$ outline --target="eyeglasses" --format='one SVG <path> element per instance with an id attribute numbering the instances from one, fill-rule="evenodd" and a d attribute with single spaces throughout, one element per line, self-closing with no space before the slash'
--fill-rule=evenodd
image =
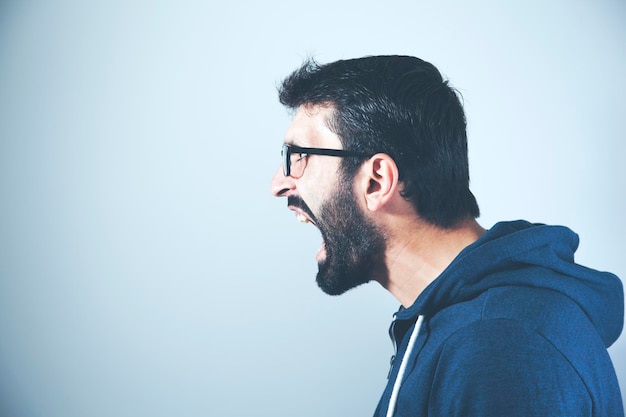
<path id="1" fill-rule="evenodd" d="M 294 178 L 300 178 L 304 172 L 306 167 L 307 161 L 309 155 L 319 155 L 341 157 L 354 157 L 369 158 L 371 155 L 348 150 L 302 147 L 287 144 L 283 144 L 281 153 L 283 160 L 283 172 L 286 177 L 291 176 Z"/>

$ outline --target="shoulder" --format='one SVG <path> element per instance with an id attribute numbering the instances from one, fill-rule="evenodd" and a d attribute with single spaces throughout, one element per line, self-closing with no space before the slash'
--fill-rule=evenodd
<path id="1" fill-rule="evenodd" d="M 498 287 L 489 290 L 473 300 L 453 306 L 437 314 L 432 322 L 432 333 L 438 341 L 441 355 L 480 363 L 483 369 L 502 366 L 513 367 L 523 362 L 525 369 L 554 369 L 555 363 L 562 364 L 564 375 L 568 369 L 580 379 L 588 379 L 593 375 L 601 375 L 613 369 L 605 347 L 595 328 L 580 306 L 568 297 L 552 290 L 523 287 Z M 492 359 L 486 363 L 481 360 L 483 356 Z"/>
<path id="2" fill-rule="evenodd" d="M 583 310 L 571 299 L 555 291 L 522 287 L 501 287 L 491 289 L 474 299 L 448 308 L 435 315 L 428 325 L 429 339 L 436 342 L 430 403 L 433 408 L 441 407 L 440 415 L 496 415 L 485 410 L 499 410 L 501 415 L 591 415 L 591 409 L 614 410 L 622 407 L 618 404 L 619 393 L 613 367 L 605 347 L 595 329 Z"/>
<path id="3" fill-rule="evenodd" d="M 437 361 L 432 387 L 431 406 L 446 409 L 438 411 L 440 415 L 506 415 L 510 416 L 533 415 L 569 415 L 574 412 L 578 415 L 591 415 L 592 401 L 584 381 L 568 361 L 546 338 L 517 321 L 506 318 L 490 318 L 473 322 L 455 332 L 443 344 Z M 581 410 L 589 410 L 587 414 L 580 414 Z"/>

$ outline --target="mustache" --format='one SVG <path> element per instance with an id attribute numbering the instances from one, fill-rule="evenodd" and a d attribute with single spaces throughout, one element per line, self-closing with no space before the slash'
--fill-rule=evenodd
<path id="1" fill-rule="evenodd" d="M 313 214 L 311 210 L 301 197 L 297 196 L 288 196 L 287 201 L 287 205 L 290 206 L 301 209 L 304 212 L 311 218 L 316 225 L 318 223 L 316 218 L 314 214 Z"/>

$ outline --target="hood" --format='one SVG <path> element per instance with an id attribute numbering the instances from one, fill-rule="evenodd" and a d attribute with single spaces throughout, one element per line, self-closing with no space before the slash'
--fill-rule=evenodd
<path id="1" fill-rule="evenodd" d="M 624 295 L 621 281 L 613 274 L 590 269 L 574 263 L 574 255 L 579 243 L 578 235 L 566 227 L 536 224 L 520 221 L 498 223 L 478 240 L 464 249 L 442 273 L 421 293 L 412 306 L 396 313 L 396 320 L 414 320 L 419 315 L 431 317 L 439 311 L 451 305 L 470 300 L 491 288 L 502 286 L 519 286 L 549 289 L 565 295 L 579 305 L 596 328 L 605 345 L 610 346 L 619 336 L 623 327 L 624 309 Z"/>

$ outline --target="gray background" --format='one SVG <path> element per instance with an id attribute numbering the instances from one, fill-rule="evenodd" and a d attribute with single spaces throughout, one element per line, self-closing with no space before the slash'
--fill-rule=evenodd
<path id="1" fill-rule="evenodd" d="M 320 237 L 313 227 L 298 224 L 282 200 L 271 198 L 268 183 L 279 162 L 279 150 L 290 116 L 276 101 L 276 84 L 310 54 L 322 62 L 370 54 L 395 53 L 416 55 L 434 63 L 463 94 L 469 123 L 472 187 L 482 208 L 481 225 L 489 227 L 501 219 L 520 219 L 569 225 L 582 236 L 578 262 L 626 276 L 624 131 L 626 82 L 626 4 L 622 1 L 412 1 L 223 2 L 179 1 L 5 1 L 0 2 L 0 415 L 5 416 L 270 416 L 371 415 L 384 386 L 391 346 L 385 332 L 398 302 L 375 283 L 334 298 L 322 294 L 313 283 Z M 624 336 L 609 350 L 626 391 L 626 342 Z"/>

